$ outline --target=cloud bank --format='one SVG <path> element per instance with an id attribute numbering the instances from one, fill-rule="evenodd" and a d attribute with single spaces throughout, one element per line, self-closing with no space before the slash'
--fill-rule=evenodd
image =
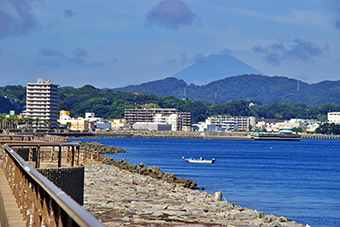
<path id="1" fill-rule="evenodd" d="M 315 44 L 311 42 L 300 39 L 295 39 L 288 47 L 282 44 L 274 44 L 264 47 L 260 46 L 256 46 L 251 49 L 254 53 L 264 54 L 265 59 L 269 64 L 274 65 L 280 65 L 283 61 L 292 60 L 297 61 L 301 61 L 305 63 L 309 63 L 314 64 L 313 58 L 315 57 L 324 55 L 324 51 L 328 49 L 327 45 L 324 49 Z"/>
<path id="2" fill-rule="evenodd" d="M 176 30 L 181 26 L 186 25 L 191 25 L 195 17 L 195 15 L 187 5 L 183 1 L 179 0 L 163 0 L 150 11 L 148 12 L 145 23 L 146 26 L 151 26 L 155 25 L 161 27 L 163 27 L 167 29 Z"/>
<path id="3" fill-rule="evenodd" d="M 16 36 L 20 35 L 27 34 L 32 31 L 37 27 L 37 22 L 33 14 L 32 9 L 29 3 L 35 0 L 8 0 L 11 6 L 14 10 L 17 15 L 11 15 L 0 9 L 0 38 L 4 38 L 10 36 Z"/>
<path id="4" fill-rule="evenodd" d="M 84 60 L 88 57 L 88 51 L 85 49 L 78 47 L 76 47 L 72 54 L 73 56 L 74 57 L 69 57 L 64 54 L 61 52 L 56 50 L 46 49 L 42 49 L 37 53 L 45 59 L 37 63 L 37 66 L 49 66 L 52 68 L 58 68 L 62 66 L 68 66 L 77 64 L 78 65 L 82 65 L 90 67 L 97 67 L 103 65 L 100 63 L 95 62 L 89 63 Z"/>

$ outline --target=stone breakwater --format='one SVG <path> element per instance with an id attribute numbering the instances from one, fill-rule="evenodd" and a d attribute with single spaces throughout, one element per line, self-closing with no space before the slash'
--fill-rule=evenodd
<path id="1" fill-rule="evenodd" d="M 129 151 L 127 151 L 121 148 L 116 148 L 111 145 L 112 146 L 106 146 L 100 143 L 96 142 L 88 142 L 84 143 L 80 141 L 72 141 L 79 144 L 81 148 L 85 149 L 94 150 L 92 151 L 97 151 L 101 154 L 110 154 L 125 153 L 129 153 Z"/>
<path id="2" fill-rule="evenodd" d="M 136 164 L 131 164 L 128 162 L 121 159 L 121 160 L 117 161 L 112 158 L 105 157 L 102 159 L 102 163 L 105 164 L 109 165 L 113 165 L 117 167 L 121 170 L 123 169 L 132 173 L 138 174 L 151 177 L 160 180 L 165 181 L 169 183 L 176 183 L 186 188 L 204 190 L 204 187 L 198 188 L 196 182 L 189 179 L 185 180 L 184 178 L 179 179 L 174 173 L 168 174 L 170 173 L 164 173 L 160 171 L 160 168 L 156 167 L 147 167 L 147 165 L 143 163 L 140 163 L 138 168 Z"/>
<path id="3" fill-rule="evenodd" d="M 205 192 L 201 192 L 182 187 L 180 184 L 161 181 L 151 177 L 133 173 L 117 167 L 113 165 L 97 164 L 85 164 L 85 171 L 84 203 L 83 207 L 107 226 L 151 226 L 155 227 L 166 226 L 204 226 L 253 227 L 257 226 L 262 227 L 304 227 L 294 221 L 289 221 L 284 217 L 279 217 L 272 215 L 266 215 L 262 212 L 246 208 L 229 203 L 223 198 L 220 192 L 210 195 Z"/>
<path id="4" fill-rule="evenodd" d="M 149 167 L 148 168 L 146 164 L 140 163 L 138 167 L 136 164 L 132 164 L 122 159 L 117 161 L 112 158 L 108 158 L 107 156 L 100 156 L 100 160 L 101 160 L 103 164 L 112 165 L 117 166 L 121 170 L 123 169 L 133 173 L 152 177 L 153 178 L 165 181 L 170 183 L 174 182 L 180 184 L 185 187 L 192 189 L 196 189 L 203 190 L 205 189 L 202 187 L 198 188 L 196 182 L 191 180 L 192 179 L 187 179 L 187 180 L 183 178 L 179 179 L 174 173 L 168 174 L 170 173 L 164 173 L 160 171 L 160 168 L 156 167 Z M 81 148 L 97 151 L 101 154 L 108 154 L 125 153 L 129 153 L 121 148 L 114 148 L 113 146 L 109 146 L 109 147 L 97 142 L 88 142 L 84 143 L 80 141 L 73 141 L 80 144 Z"/>

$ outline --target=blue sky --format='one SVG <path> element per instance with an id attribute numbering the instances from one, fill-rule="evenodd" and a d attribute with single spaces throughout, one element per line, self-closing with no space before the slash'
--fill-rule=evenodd
<path id="1" fill-rule="evenodd" d="M 170 77 L 191 65 L 203 56 L 207 57 L 212 54 L 230 54 L 266 75 L 272 76 L 277 75 L 298 79 L 311 84 L 326 80 L 340 80 L 340 0 L 239 0 L 150 0 L 146 1 L 134 0 L 119 1 L 113 0 L 0 0 L 0 85 L 11 84 L 20 84 L 25 86 L 27 82 L 36 82 L 36 78 L 46 78 L 58 85 L 80 87 L 89 83 L 100 88 L 108 87 L 112 88 Z"/>

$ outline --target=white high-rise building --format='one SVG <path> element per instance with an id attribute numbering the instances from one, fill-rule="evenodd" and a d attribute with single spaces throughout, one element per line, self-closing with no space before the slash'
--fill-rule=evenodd
<path id="1" fill-rule="evenodd" d="M 57 121 L 59 118 L 59 100 L 58 85 L 52 84 L 50 80 L 41 78 L 37 78 L 37 83 L 27 83 L 27 89 L 26 110 L 26 114 L 28 118 L 39 119 L 39 123 L 41 123 L 43 127 L 46 121 L 51 121 L 50 127 L 57 127 L 58 124 Z"/>

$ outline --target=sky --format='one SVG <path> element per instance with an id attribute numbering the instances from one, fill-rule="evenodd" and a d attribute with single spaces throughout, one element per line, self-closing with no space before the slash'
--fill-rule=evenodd
<path id="1" fill-rule="evenodd" d="M 119 0 L 0 0 L 0 86 L 33 83 L 39 78 L 50 79 L 52 83 L 62 86 L 80 87 L 89 84 L 99 88 L 114 88 L 162 79 L 169 77 L 212 54 L 229 54 L 268 76 L 284 76 L 300 80 L 311 84 L 326 80 L 340 80 L 340 0 L 242 0 L 238 1 L 232 0 Z"/>

